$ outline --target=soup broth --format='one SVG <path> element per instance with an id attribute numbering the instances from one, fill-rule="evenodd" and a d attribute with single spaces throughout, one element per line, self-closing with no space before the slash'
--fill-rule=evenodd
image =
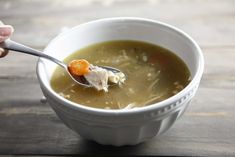
<path id="1" fill-rule="evenodd" d="M 52 77 L 51 82 L 52 89 L 65 98 L 76 103 L 90 107 L 108 109 L 127 109 L 146 106 L 146 105 L 150 105 L 166 99 L 178 93 L 189 83 L 191 79 L 189 70 L 184 62 L 180 58 L 170 51 L 159 46 L 148 43 L 137 41 L 130 41 L 122 40 L 120 41 L 111 41 L 94 44 L 79 50 L 73 53 L 63 61 L 68 64 L 71 60 L 78 59 L 85 59 L 94 65 L 111 66 L 120 69 L 126 76 L 126 82 L 120 86 L 116 85 L 110 86 L 108 92 L 98 91 L 93 88 L 85 88 L 78 85 L 70 78 L 62 68 L 57 67 Z"/>

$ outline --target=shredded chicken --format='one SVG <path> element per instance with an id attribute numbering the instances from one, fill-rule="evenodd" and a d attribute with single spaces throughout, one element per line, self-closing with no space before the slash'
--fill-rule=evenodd
<path id="1" fill-rule="evenodd" d="M 95 66 L 90 64 L 89 70 L 91 70 L 86 74 L 84 76 L 89 83 L 95 88 L 100 91 L 101 90 L 105 90 L 103 91 L 108 92 L 108 82 L 117 84 L 121 84 L 124 83 L 125 79 L 125 75 L 121 72 L 115 73 L 111 71 L 106 70 L 106 69 Z"/>

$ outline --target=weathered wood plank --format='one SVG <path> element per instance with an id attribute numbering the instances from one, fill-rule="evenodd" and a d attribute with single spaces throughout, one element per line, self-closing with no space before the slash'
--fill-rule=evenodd
<path id="1" fill-rule="evenodd" d="M 234 119 L 235 113 L 234 100 L 235 90 L 235 64 L 234 60 L 235 56 L 235 45 L 234 43 L 235 31 L 234 9 L 235 1 L 231 0 L 197 0 L 191 1 L 179 0 L 175 1 L 171 0 L 114 0 L 110 1 L 106 0 L 69 1 L 51 0 L 53 1 L 39 0 L 32 1 L 24 0 L 0 0 L 0 19 L 6 23 L 14 25 L 15 32 L 12 38 L 16 40 L 34 47 L 38 49 L 43 49 L 46 44 L 66 26 L 71 27 L 81 23 L 100 18 L 118 16 L 133 16 L 144 17 L 158 20 L 169 23 L 178 27 L 185 31 L 195 38 L 202 48 L 205 58 L 205 72 L 198 92 L 195 98 L 183 117 L 167 132 L 161 136 L 140 145 L 128 147 L 120 147 L 102 146 L 92 142 L 84 140 L 78 135 L 66 127 L 57 117 L 48 104 L 44 104 L 40 102 L 42 95 L 35 73 L 36 63 L 37 58 L 17 53 L 10 53 L 6 58 L 0 59 L 0 156 L 7 156 L 22 155 L 37 156 L 84 155 L 149 155 L 222 156 L 235 156 L 235 123 Z"/>
<path id="2" fill-rule="evenodd" d="M 201 87 L 193 102 L 183 117 L 167 132 L 161 136 L 142 144 L 131 147 L 122 147 L 118 148 L 107 146 L 102 146 L 85 140 L 81 138 L 65 126 L 56 116 L 50 107 L 46 104 L 40 103 L 39 99 L 32 100 L 29 95 L 22 98 L 18 98 L 0 101 L 0 142 L 0 154 L 49 154 L 53 155 L 66 154 L 70 155 L 75 154 L 101 154 L 99 155 L 106 154 L 107 155 L 116 154 L 158 155 L 162 154 L 169 155 L 234 155 L 235 151 L 233 148 L 235 147 L 235 124 L 234 117 L 235 113 L 233 97 L 235 93 L 235 90 L 231 89 L 225 89 L 218 87 L 214 87 L 213 89 L 206 87 Z M 20 92 L 24 92 L 28 88 L 22 88 Z M 35 84 L 35 82 L 29 82 L 29 84 Z"/>
<path id="3" fill-rule="evenodd" d="M 39 103 L 42 95 L 35 73 L 36 58 L 21 54 L 16 53 L 10 54 L 7 58 L 1 59 L 0 87 L 0 142 L 0 154 L 49 154 L 53 155 L 66 154 L 70 155 L 75 154 L 119 154 L 158 155 L 162 154 L 171 155 L 234 155 L 235 139 L 234 133 L 235 129 L 234 115 L 235 115 L 234 103 L 235 81 L 234 76 L 235 68 L 233 59 L 235 56 L 233 48 L 214 48 L 208 47 L 203 49 L 206 61 L 205 72 L 198 94 L 181 120 L 176 123 L 167 133 L 146 143 L 133 147 L 124 147 L 118 148 L 102 146 L 96 144 L 82 139 L 62 124 L 48 105 Z M 8 62 L 15 63 L 9 66 Z"/>
<path id="4" fill-rule="evenodd" d="M 10 51 L 8 55 L 6 57 L 2 58 L 0 58 L 0 78 L 3 79 L 9 79 L 26 78 L 35 78 L 36 76 L 36 65 L 38 57 L 33 56 L 17 52 Z"/>
<path id="5" fill-rule="evenodd" d="M 169 23 L 178 27 L 190 34 L 198 41 L 200 45 L 209 45 L 214 46 L 223 45 L 230 46 L 234 44 L 235 27 L 231 27 L 235 25 L 234 15 L 235 13 L 234 5 L 235 7 L 235 1 L 231 0 L 197 0 L 191 1 L 179 0 L 175 1 L 169 0 L 130 0 L 126 1 L 122 0 L 114 0 L 110 1 L 106 0 L 94 0 L 78 1 L 74 0 L 70 1 L 66 1 L 54 0 L 49 2 L 46 0 L 37 0 L 33 1 L 23 0 L 13 0 L 15 1 L 2 0 L 0 3 L 0 11 L 1 9 L 0 19 L 7 23 L 12 24 L 16 29 L 13 39 L 34 46 L 39 46 L 43 47 L 65 26 L 71 27 L 88 21 L 106 17 L 127 16 L 143 17 L 158 20 Z"/>
<path id="6" fill-rule="evenodd" d="M 0 79 L 0 101 L 19 100 L 17 101 L 24 100 L 39 100 L 41 99 L 43 95 L 39 86 L 39 84 L 36 78 L 15 78 L 11 79 Z M 1 105 L 0 108 L 1 110 Z"/>

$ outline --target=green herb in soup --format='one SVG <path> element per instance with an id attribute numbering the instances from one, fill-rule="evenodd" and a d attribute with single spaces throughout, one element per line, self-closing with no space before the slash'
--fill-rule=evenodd
<path id="1" fill-rule="evenodd" d="M 78 85 L 70 78 L 62 68 L 57 67 L 51 79 L 51 86 L 56 92 L 65 98 L 76 103 L 90 107 L 108 109 L 127 109 L 146 106 L 166 99 L 180 92 L 190 81 L 190 72 L 186 65 L 180 58 L 170 51 L 159 46 L 148 43 L 137 41 L 131 41 L 122 40 L 118 41 L 109 41 L 88 46 L 75 52 L 64 60 L 65 64 L 75 59 L 85 59 L 94 65 L 111 66 L 119 69 L 125 74 L 127 79 L 123 85 L 119 86 L 118 85 L 110 86 L 108 92 L 104 92 L 98 91 L 93 88 L 85 88 Z"/>

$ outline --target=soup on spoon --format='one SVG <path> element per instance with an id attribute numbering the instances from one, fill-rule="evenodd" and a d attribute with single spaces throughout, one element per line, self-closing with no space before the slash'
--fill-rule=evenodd
<path id="1" fill-rule="evenodd" d="M 78 80 L 82 82 L 86 82 L 96 89 L 99 91 L 103 90 L 106 92 L 108 92 L 108 83 L 117 84 L 123 84 L 126 78 L 125 77 L 124 73 L 118 70 L 115 72 L 112 71 L 101 67 L 95 66 L 89 63 L 87 60 L 83 59 L 78 59 L 76 60 L 72 60 L 68 65 L 68 70 L 74 79 Z M 84 80 L 82 81 L 79 79 L 83 79 L 84 77 Z"/>

